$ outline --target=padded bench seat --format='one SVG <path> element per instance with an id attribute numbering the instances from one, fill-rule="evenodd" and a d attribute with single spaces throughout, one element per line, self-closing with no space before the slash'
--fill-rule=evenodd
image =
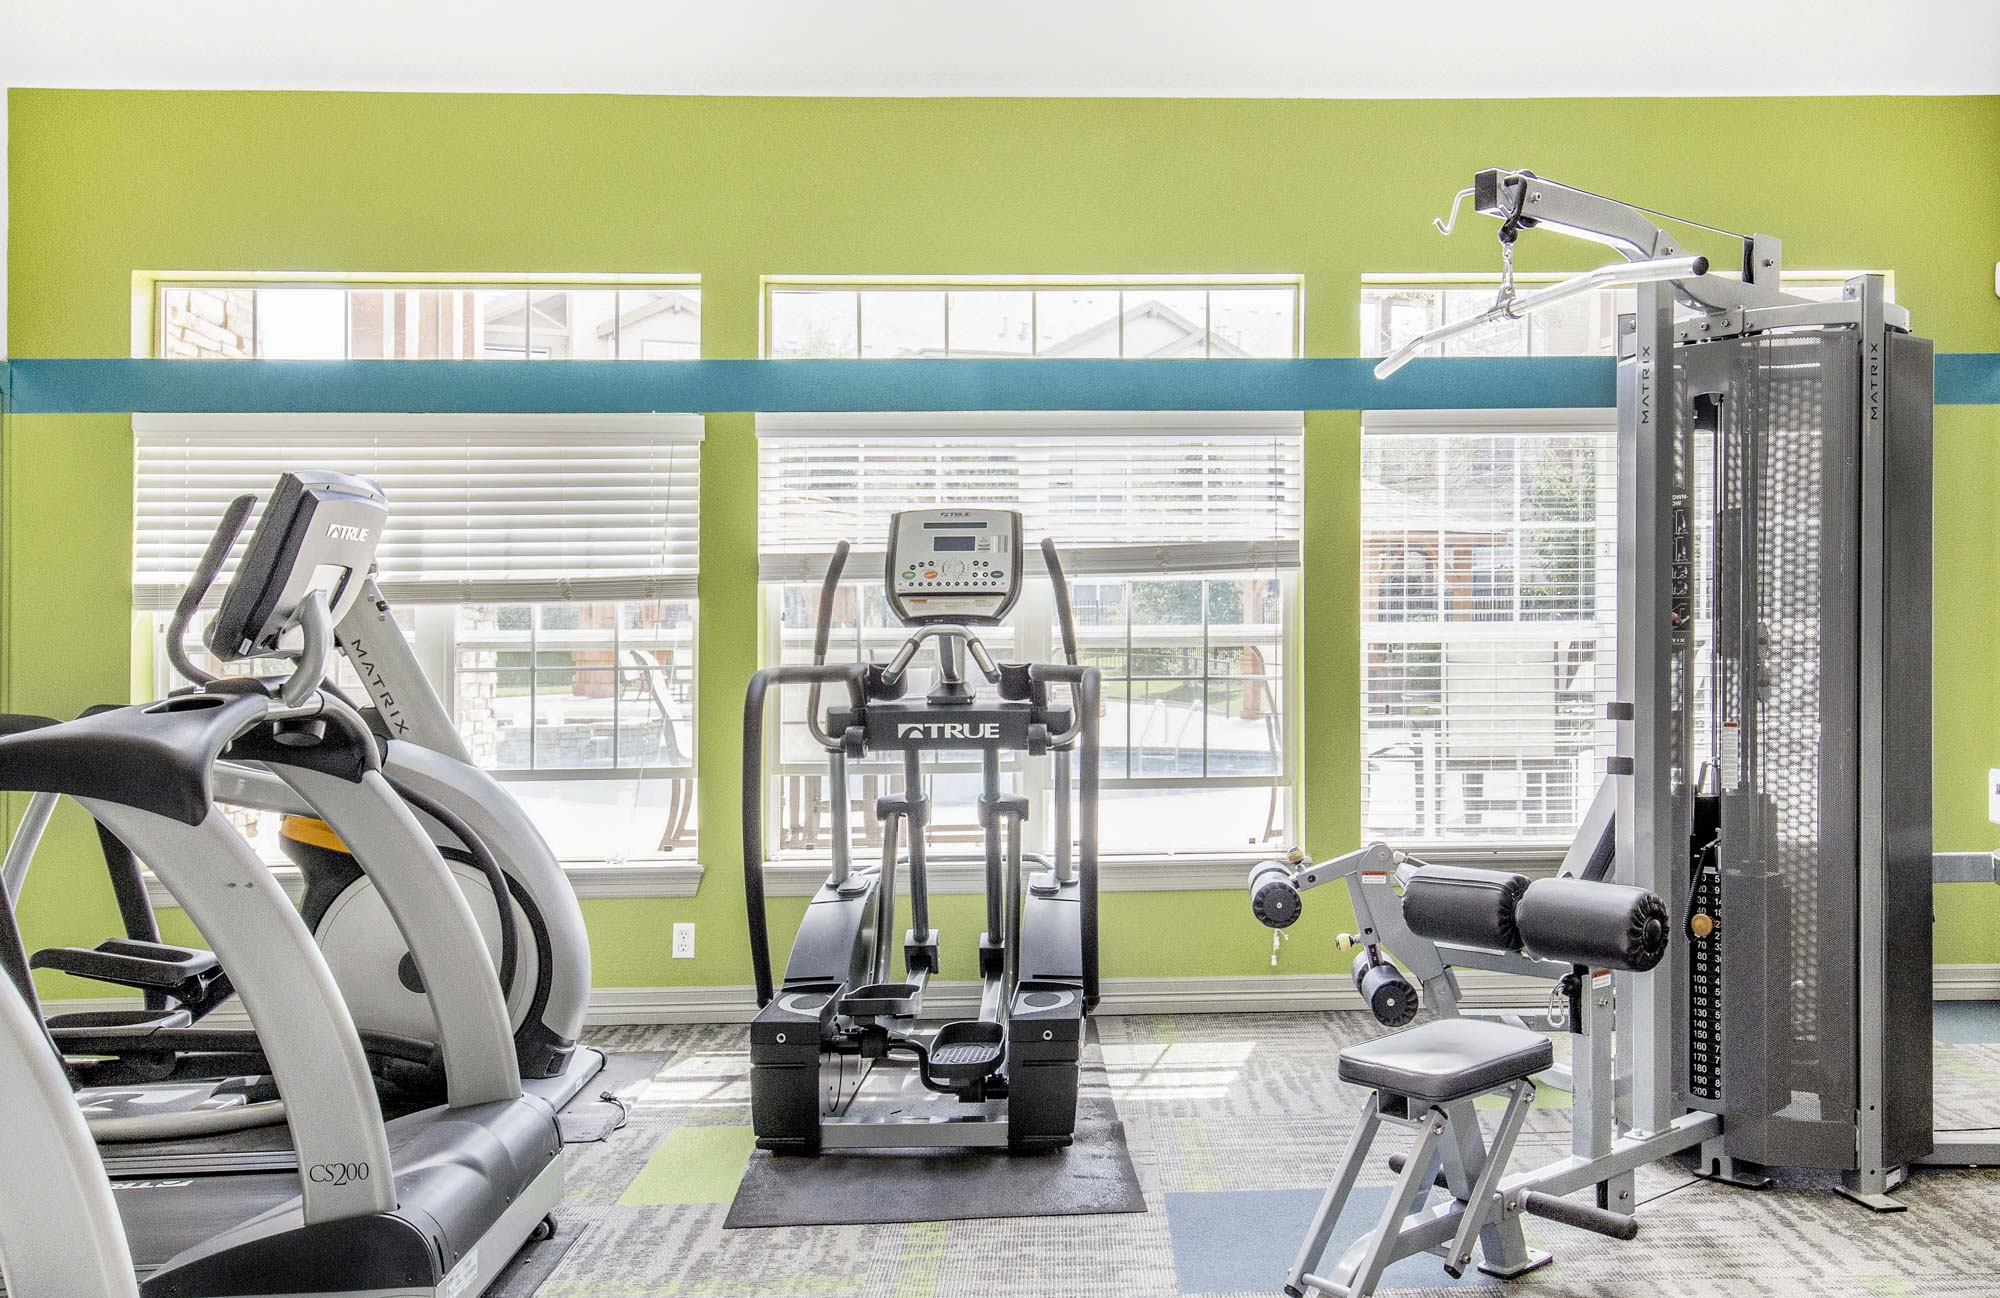
<path id="1" fill-rule="evenodd" d="M 1552 1041 L 1539 1033 L 1501 1023 L 1472 1019 L 1441 1019 L 1341 1050 L 1338 1061 L 1338 1075 L 1343 1081 L 1435 1103 L 1446 1103 L 1486 1092 L 1550 1067 L 1553 1061 Z"/>

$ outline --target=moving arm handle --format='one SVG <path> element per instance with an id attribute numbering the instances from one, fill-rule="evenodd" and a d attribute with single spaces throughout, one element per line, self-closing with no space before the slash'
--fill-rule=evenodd
<path id="1" fill-rule="evenodd" d="M 832 608 L 850 548 L 846 540 L 836 542 L 821 588 L 819 603 L 816 612 L 813 666 L 823 666 L 830 639 Z M 815 681 L 810 685 L 808 705 L 809 728 L 824 748 L 828 741 L 818 722 L 820 707 L 820 682 Z"/>
<path id="2" fill-rule="evenodd" d="M 768 1004 L 774 993 L 763 870 L 762 814 L 763 810 L 763 739 L 766 697 L 771 685 L 841 683 L 847 687 L 851 706 L 857 710 L 865 704 L 867 668 L 864 664 L 854 664 L 771 667 L 754 673 L 747 688 L 743 724 L 743 751 L 741 777 L 744 886 L 751 954 L 759 1007 Z M 817 720 L 809 715 L 814 736 L 832 750 L 840 746 L 825 738 Z"/>
<path id="3" fill-rule="evenodd" d="M 1077 638 L 1069 589 L 1054 538 L 1045 536 L 1040 544 L 1045 566 L 1052 584 L 1066 664 L 1073 666 L 1078 664 Z"/>
<path id="4" fill-rule="evenodd" d="M 211 685 L 217 677 L 194 664 L 185 651 L 184 642 L 188 625 L 220 573 L 258 500 L 257 496 L 247 493 L 234 498 L 227 508 L 175 610 L 167 634 L 167 652 L 170 662 L 184 678 L 197 685 Z"/>

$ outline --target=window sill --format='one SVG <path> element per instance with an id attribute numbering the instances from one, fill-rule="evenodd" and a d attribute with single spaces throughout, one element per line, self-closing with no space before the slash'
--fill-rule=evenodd
<path id="1" fill-rule="evenodd" d="M 618 863 L 603 861 L 563 862 L 563 868 L 580 900 L 608 899 L 691 898 L 697 895 L 706 868 L 696 860 L 659 860 Z M 303 895 L 303 880 L 298 867 L 285 863 L 271 865 L 271 873 L 296 905 Z M 162 883 L 148 871 L 144 879 L 152 906 L 179 906 Z"/>
<path id="2" fill-rule="evenodd" d="M 1283 855 L 1283 847 L 1260 852 L 1106 857 L 1100 859 L 1100 889 L 1105 892 L 1194 891 L 1242 890 L 1251 865 Z M 766 890 L 771 896 L 804 897 L 813 895 L 827 876 L 828 868 L 824 858 L 804 857 L 769 861 L 765 868 Z M 930 892 L 939 895 L 984 893 L 983 868 L 977 860 L 959 857 L 929 863 Z"/>

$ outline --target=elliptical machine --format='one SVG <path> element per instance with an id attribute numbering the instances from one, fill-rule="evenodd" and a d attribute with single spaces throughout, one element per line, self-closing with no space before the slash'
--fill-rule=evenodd
<path id="1" fill-rule="evenodd" d="M 378 740 L 384 777 L 413 811 L 447 863 L 476 918 L 501 977 L 521 1077 L 528 1090 L 561 1108 L 602 1068 L 603 1053 L 579 1044 L 590 984 L 589 947 L 575 893 L 550 849 L 506 787 L 475 765 L 369 571 L 362 571 L 340 606 L 328 639 L 349 660 L 367 689 L 371 706 L 355 706 Z M 90 1059 L 83 1080 L 103 1086 L 140 1085 L 166 1079 L 223 1078 L 210 1105 L 233 1107 L 246 1126 L 270 1092 L 253 1034 L 202 1022 L 234 989 L 213 952 L 162 943 L 139 861 L 102 823 L 97 832 L 123 920 L 124 935 L 89 948 L 65 947 L 36 951 L 30 963 L 142 994 L 141 1009 L 51 1014 L 50 1033 L 67 1056 Z M 433 1103 L 444 1081 L 426 987 L 375 882 L 350 850 L 267 765 L 225 760 L 212 775 L 218 803 L 285 814 L 283 848 L 305 883 L 300 910 L 332 969 L 392 1105 L 398 1109 Z M 307 469 L 284 475 L 264 506 L 259 535 L 302 536 L 317 501 L 327 492 L 387 506 L 375 484 L 345 474 Z M 33 798 L 0 868 L 9 895 L 18 897 L 57 797 L 45 792 Z M 198 580 L 176 610 L 166 641 L 175 668 L 198 690 L 217 684 L 181 647 L 209 583 Z M 281 581 L 295 552 L 268 545 L 247 551 L 235 575 L 238 585 Z M 210 629 L 210 648 L 226 659 L 266 656 L 276 648 L 246 644 L 240 624 L 219 617 Z M 91 1115 L 100 1136 L 147 1128 L 107 1111 Z M 47 718 L 3 717 L 0 734 L 54 724 Z M 228 525 L 232 541 L 248 517 L 242 512 Z"/>
<path id="2" fill-rule="evenodd" d="M 820 595 L 812 665 L 768 667 L 752 676 L 744 711 L 743 838 L 750 943 L 760 1011 L 752 1026 L 752 1114 L 757 1144 L 772 1151 L 811 1154 L 827 1148 L 976 1147 L 1029 1151 L 1067 1146 L 1073 1139 L 1084 1018 L 1098 1001 L 1097 838 L 1099 672 L 1079 664 L 1068 590 L 1053 540 L 1043 539 L 1041 553 L 1055 592 L 1065 662 L 996 664 L 972 627 L 999 625 L 1020 597 L 1023 545 L 1020 513 L 993 509 L 925 509 L 899 512 L 891 518 L 883 574 L 888 607 L 912 633 L 888 664 L 826 664 L 833 603 L 849 546 L 836 547 Z M 773 980 L 763 875 L 764 708 L 770 686 L 808 685 L 807 727 L 827 756 L 832 826 L 831 871 L 807 907 L 781 982 Z M 939 933 L 930 926 L 924 753 L 977 751 L 981 762 L 986 924 L 979 946 L 979 1017 L 920 1030 L 925 987 L 939 969 Z M 901 759 L 902 790 L 876 802 L 883 851 L 878 865 L 850 861 L 848 763 L 882 755 Z M 1001 755 L 1049 756 L 1054 767 L 1054 859 L 1022 850 L 1028 800 L 1001 792 Z M 882 1112 L 862 1090 L 873 1070 L 894 1060 L 905 1091 L 911 1081 L 964 1107 L 910 1117 L 907 1093 Z M 911 925 L 903 937 L 904 977 L 893 981 L 897 871 L 908 866 Z M 911 665 L 929 641 L 935 647 L 935 685 L 923 699 L 905 699 Z M 846 705 L 821 709 L 821 689 L 832 683 L 846 688 Z M 1070 803 L 1074 760 L 1078 829 L 1072 857 Z M 1069 686 L 1069 707 L 1051 704 L 1050 685 Z M 998 696 L 983 696 L 966 659 Z"/>

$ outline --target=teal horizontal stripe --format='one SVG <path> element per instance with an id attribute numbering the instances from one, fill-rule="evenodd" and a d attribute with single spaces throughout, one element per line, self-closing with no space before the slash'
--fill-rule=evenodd
<path id="1" fill-rule="evenodd" d="M 1936 405 L 2000 405 L 2000 353 L 1953 353 L 1935 357 Z"/>
<path id="2" fill-rule="evenodd" d="M 1614 365 L 1606 358 L 1468 358 L 1416 360 L 1386 382 L 1373 379 L 1370 359 L 1315 358 L 1295 360 L 967 360 L 600 362 L 450 361 L 179 361 L 132 359 L 20 359 L 8 365 L 9 407 L 17 413 L 154 412 L 635 412 L 1021 410 L 1304 410 L 1605 407 L 1615 404 Z M 2000 354 L 1953 354 L 1937 359 L 1939 404 L 2000 404 Z"/>
<path id="3" fill-rule="evenodd" d="M 687 361 L 678 362 L 17 360 L 12 365 L 13 408 L 20 412 L 633 412 L 1021 410 L 1258 410 L 1462 407 L 1603 406 L 1615 404 L 1613 363 L 1599 358 L 1426 360 L 1413 363 L 1386 383 L 1373 379 L 1367 359 L 1264 361 L 1027 360 Z"/>

